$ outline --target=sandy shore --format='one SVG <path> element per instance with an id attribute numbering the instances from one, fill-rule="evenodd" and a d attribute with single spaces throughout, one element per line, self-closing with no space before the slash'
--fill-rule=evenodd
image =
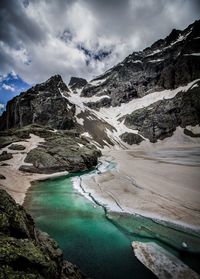
<path id="1" fill-rule="evenodd" d="M 31 182 L 36 180 L 40 180 L 63 175 L 67 174 L 69 172 L 62 172 L 51 174 L 35 174 L 27 173 L 19 171 L 20 165 L 28 165 L 24 160 L 28 152 L 38 146 L 40 142 L 44 142 L 44 139 L 32 134 L 31 133 L 31 138 L 25 141 L 17 142 L 17 144 L 20 144 L 26 147 L 24 151 L 16 151 L 8 149 L 9 145 L 0 151 L 7 151 L 13 154 L 13 158 L 9 160 L 2 162 L 8 164 L 8 166 L 0 166 L 0 173 L 4 175 L 7 179 L 0 179 L 0 187 L 4 189 L 14 198 L 17 203 L 22 204 L 24 200 L 26 193 L 27 189 L 31 186 Z"/>
<path id="2" fill-rule="evenodd" d="M 162 143 L 154 144 L 145 144 L 135 148 L 135 150 L 108 150 L 104 153 L 105 159 L 117 162 L 117 169 L 108 171 L 96 176 L 85 176 L 82 180 L 82 185 L 86 191 L 91 193 L 94 198 L 107 207 L 109 210 L 137 214 L 159 220 L 167 221 L 200 231 L 200 166 L 199 157 L 195 157 L 197 151 L 200 152 L 200 145 L 196 144 L 189 145 L 189 143 L 185 144 L 171 144 L 170 140 Z"/>

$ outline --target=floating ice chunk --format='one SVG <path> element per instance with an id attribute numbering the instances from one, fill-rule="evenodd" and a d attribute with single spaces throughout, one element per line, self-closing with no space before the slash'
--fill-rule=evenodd
<path id="1" fill-rule="evenodd" d="M 195 279 L 199 279 L 199 275 L 194 271 L 191 269 L 176 257 L 155 243 L 151 242 L 147 243 L 144 243 L 135 241 L 131 243 L 134 250 L 135 255 L 138 259 L 140 261 L 155 274 L 158 278 L 163 279 L 174 278 L 172 279 L 186 278 Z"/>

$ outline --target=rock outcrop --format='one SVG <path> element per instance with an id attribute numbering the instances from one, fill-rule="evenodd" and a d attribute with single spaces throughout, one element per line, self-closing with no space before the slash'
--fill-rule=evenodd
<path id="1" fill-rule="evenodd" d="M 97 110 L 98 109 L 102 107 L 110 107 L 112 101 L 111 98 L 105 97 L 101 98 L 99 101 L 95 102 L 89 102 L 85 103 L 85 106 L 89 107 L 89 108 Z"/>
<path id="2" fill-rule="evenodd" d="M 1 173 L 0 175 L 0 179 L 4 179 L 3 180 L 7 178 L 3 175 Z"/>
<path id="3" fill-rule="evenodd" d="M 122 140 L 130 145 L 137 144 L 139 144 L 144 140 L 140 135 L 128 132 L 126 132 L 121 135 L 120 136 L 120 137 Z"/>
<path id="4" fill-rule="evenodd" d="M 25 162 L 33 164 L 33 166 L 21 165 L 20 170 L 31 172 L 42 173 L 52 173 L 60 171 L 64 171 L 75 172 L 87 170 L 97 165 L 98 161 L 98 157 L 102 154 L 98 150 L 89 144 L 86 140 L 72 137 L 68 135 L 62 134 L 57 134 L 45 139 L 47 141 L 38 147 L 30 151 L 25 159 Z"/>
<path id="5" fill-rule="evenodd" d="M 19 150 L 17 151 L 21 150 L 25 150 L 25 146 L 24 146 L 20 144 L 13 144 L 11 145 L 10 145 L 8 149 L 13 150 Z"/>
<path id="6" fill-rule="evenodd" d="M 76 92 L 77 89 L 81 89 L 88 83 L 86 79 L 75 77 L 71 77 L 70 81 L 68 85 L 73 92 Z"/>
<path id="7" fill-rule="evenodd" d="M 196 21 L 184 30 L 173 30 L 169 36 L 164 39 L 160 39 L 151 46 L 141 51 L 132 53 L 120 63 L 115 66 L 104 74 L 96 78 L 87 84 L 83 89 L 81 95 L 85 97 L 108 95 L 111 98 L 110 103 L 111 106 L 118 106 L 122 103 L 126 103 L 135 98 L 138 98 L 155 91 L 166 89 L 173 89 L 186 84 L 200 77 L 200 21 Z M 97 105 L 108 106 L 107 101 Z"/>
<path id="8" fill-rule="evenodd" d="M 2 151 L 4 152 L 0 153 L 0 161 L 5 161 L 10 159 L 13 158 L 12 154 L 7 152 L 8 151 Z"/>
<path id="9" fill-rule="evenodd" d="M 75 105 L 71 104 L 66 98 L 63 98 L 62 94 L 67 95 L 69 91 L 68 87 L 64 83 L 60 75 L 57 75 L 52 77 L 48 80 L 42 84 L 38 84 L 27 91 L 22 93 L 11 100 L 7 104 L 6 110 L 0 118 L 0 130 L 3 130 L 13 128 L 20 128 L 27 125 L 32 124 L 37 124 L 41 125 L 48 126 L 54 129 L 69 129 L 74 128 L 76 122 L 74 117 L 75 113 Z"/>
<path id="10" fill-rule="evenodd" d="M 26 126 L 20 129 L 11 129 L 1 133 L 1 140 L 3 145 L 5 146 L 5 143 L 10 144 L 7 138 L 13 138 L 17 141 L 21 141 L 21 138 L 24 133 L 24 138 L 29 138 L 30 134 L 34 134 L 40 137 L 45 139 L 45 142 L 40 143 L 38 147 L 31 150 L 27 155 L 25 159 L 25 163 L 30 163 L 25 165 L 20 166 L 20 170 L 33 173 L 51 173 L 63 171 L 67 171 L 71 172 L 82 171 L 87 170 L 97 165 L 98 161 L 98 158 L 102 153 L 94 146 L 89 143 L 84 137 L 80 137 L 78 132 L 72 130 L 68 131 L 58 131 L 56 132 L 50 129 L 48 129 L 42 126 L 34 125 L 29 125 L 31 126 Z M 4 152 L 2 155 L 0 153 L 0 160 L 6 160 L 12 158 L 12 154 Z M 12 143 L 11 147 L 14 145 Z"/>
<path id="11" fill-rule="evenodd" d="M 15 203 L 15 202 L 4 190 L 0 189 L 0 265 L 0 279 L 10 278 L 21 279 L 21 278 L 32 279 L 82 279 L 86 277 L 77 267 L 66 261 L 64 261 L 62 252 L 55 241 L 46 234 L 36 229 L 33 220 L 29 214 L 27 214 L 23 207 Z"/>
<path id="12" fill-rule="evenodd" d="M 128 127 L 132 129 L 137 129 L 141 135 L 153 142 L 157 141 L 159 139 L 163 139 L 172 135 L 178 125 L 184 128 L 188 125 L 194 126 L 200 123 L 200 81 L 196 85 L 189 90 L 184 92 L 179 92 L 174 98 L 161 100 L 152 104 L 152 105 L 146 107 L 135 111 L 129 115 L 128 114 L 125 118 L 124 124 Z"/>

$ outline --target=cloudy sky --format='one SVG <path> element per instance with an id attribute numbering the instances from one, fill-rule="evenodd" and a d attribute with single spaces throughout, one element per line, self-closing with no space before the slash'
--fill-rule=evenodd
<path id="1" fill-rule="evenodd" d="M 28 85 L 44 81 L 52 75 L 57 73 L 61 74 L 65 82 L 68 82 L 71 76 L 78 76 L 90 79 L 106 70 L 123 59 L 129 54 L 135 50 L 140 50 L 148 46 L 158 39 L 166 36 L 174 28 L 183 29 L 195 20 L 199 18 L 200 10 L 200 0 L 0 0 L 0 94 L 12 94 L 16 91 L 20 91 L 20 87 L 16 83 L 19 78 L 21 88 L 25 89 Z"/>

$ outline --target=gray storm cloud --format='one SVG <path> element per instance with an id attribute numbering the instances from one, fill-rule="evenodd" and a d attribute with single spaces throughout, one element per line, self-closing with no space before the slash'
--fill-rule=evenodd
<path id="1" fill-rule="evenodd" d="M 0 68 L 1 74 L 5 74 L 13 70 L 18 74 L 27 82 L 31 83 L 40 82 L 46 79 L 51 75 L 58 73 L 62 75 L 65 81 L 69 80 L 70 76 L 74 75 L 84 77 L 88 79 L 100 74 L 120 61 L 133 51 L 145 48 L 151 44 L 156 40 L 164 37 L 170 32 L 172 28 L 183 29 L 199 17 L 200 11 L 199 0 L 122 0 L 62 0 L 58 1 L 30 0 L 26 0 L 22 1 L 18 0 L 0 0 Z"/>

